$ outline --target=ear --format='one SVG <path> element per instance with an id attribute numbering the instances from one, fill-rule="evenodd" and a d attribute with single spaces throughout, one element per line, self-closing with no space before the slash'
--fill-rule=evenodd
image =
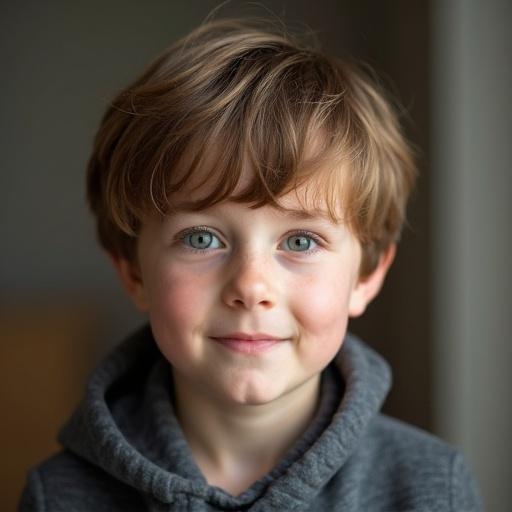
<path id="1" fill-rule="evenodd" d="M 146 292 L 139 266 L 122 257 L 109 253 L 107 253 L 118 275 L 124 289 L 133 302 L 137 309 L 142 312 L 147 312 L 149 309 L 148 301 Z"/>
<path id="2" fill-rule="evenodd" d="M 383 284 L 386 274 L 394 259 L 396 252 L 396 244 L 391 244 L 381 255 L 377 265 L 371 274 L 360 278 L 352 291 L 349 302 L 349 317 L 355 317 L 360 316 L 365 310 L 367 306 L 378 294 Z"/>

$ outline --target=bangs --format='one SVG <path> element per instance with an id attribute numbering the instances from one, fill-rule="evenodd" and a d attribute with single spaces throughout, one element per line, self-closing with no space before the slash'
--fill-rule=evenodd
<path id="1" fill-rule="evenodd" d="M 161 103 L 167 103 L 166 116 L 153 116 L 140 105 L 140 101 L 147 93 L 147 86 L 130 91 L 130 102 L 135 113 L 130 132 L 141 134 L 141 141 L 132 150 L 135 154 L 127 155 L 131 171 L 119 177 L 124 181 L 112 185 L 127 192 L 116 213 L 116 220 L 131 234 L 135 228 L 126 221 L 155 210 L 163 215 L 178 210 L 200 210 L 226 200 L 250 204 L 253 209 L 268 204 L 280 209 L 279 197 L 313 180 L 314 187 L 306 187 L 315 192 L 311 198 L 316 205 L 325 200 L 331 219 L 340 221 L 339 212 L 340 186 L 340 168 L 349 161 L 352 168 L 363 149 L 358 142 L 361 138 L 353 133 L 353 121 L 344 102 L 345 94 L 342 81 L 333 68 L 312 54 L 287 52 L 282 48 L 270 47 L 266 49 L 256 48 L 231 56 L 220 70 L 214 58 L 210 65 L 216 70 L 217 79 L 210 82 L 208 69 L 203 69 L 204 82 L 197 84 L 187 103 L 165 98 L 170 91 L 163 89 Z M 152 172 L 140 174 L 140 169 L 144 160 Z M 319 188 L 326 175 L 330 177 L 321 188 L 326 194 L 319 194 Z M 196 198 L 193 193 L 199 190 L 209 191 Z M 333 194 L 333 181 L 337 181 L 337 193 Z M 235 192 L 243 180 L 242 191 Z M 186 85 L 177 83 L 175 87 L 181 89 Z M 154 156 L 147 161 L 147 153 Z"/>
<path id="2" fill-rule="evenodd" d="M 100 243 L 110 251 L 130 258 L 144 218 L 155 213 L 165 215 L 178 210 L 201 210 L 227 200 L 248 204 L 252 208 L 270 205 L 282 210 L 278 199 L 295 190 L 305 212 L 325 209 L 333 222 L 344 222 L 352 229 L 369 254 L 376 254 L 398 238 L 405 216 L 405 205 L 416 175 L 412 151 L 403 135 L 396 115 L 370 70 L 350 61 L 328 57 L 295 41 L 291 36 L 263 31 L 236 21 L 220 21 L 207 24 L 165 51 L 138 80 L 116 98 L 104 116 L 89 163 L 87 188 L 90 207 L 97 214 Z"/>

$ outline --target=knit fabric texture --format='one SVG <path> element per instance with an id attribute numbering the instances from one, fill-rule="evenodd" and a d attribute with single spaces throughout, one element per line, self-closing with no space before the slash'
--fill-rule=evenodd
<path id="1" fill-rule="evenodd" d="M 379 412 L 391 385 L 390 367 L 381 356 L 353 335 L 347 335 L 337 356 L 322 373 L 320 399 L 314 419 L 276 467 L 236 497 L 218 487 L 209 485 L 195 462 L 173 409 L 172 368 L 159 352 L 149 326 L 144 326 L 112 351 L 92 373 L 83 400 L 59 434 L 62 450 L 29 471 L 25 488 L 19 504 L 19 511 L 57 512 L 216 511 L 317 511 L 370 512 L 443 511 L 470 512 L 483 510 L 478 487 L 467 462 L 459 451 L 430 434 Z"/>

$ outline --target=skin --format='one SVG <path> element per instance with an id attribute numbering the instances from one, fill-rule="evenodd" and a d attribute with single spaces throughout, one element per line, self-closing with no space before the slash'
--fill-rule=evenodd
<path id="1" fill-rule="evenodd" d="M 304 431 L 313 417 L 318 400 L 320 374 L 340 349 L 350 316 L 359 316 L 378 292 L 394 256 L 394 245 L 383 254 L 375 271 L 363 279 L 359 277 L 361 245 L 347 227 L 318 215 L 304 220 L 266 205 L 253 211 L 249 206 L 228 201 L 199 212 L 179 213 L 164 219 L 148 218 L 143 225 L 138 242 L 138 266 L 117 257 L 112 259 L 127 292 L 137 307 L 148 314 L 155 339 L 162 353 L 172 365 L 177 415 L 196 462 L 209 483 L 237 495 L 270 470 Z M 210 338 L 236 331 L 262 332 L 286 339 L 263 352 L 249 355 L 232 352 Z M 281 198 L 281 203 L 291 210 L 300 207 L 296 191 Z M 208 228 L 210 233 L 186 234 L 191 227 Z"/>

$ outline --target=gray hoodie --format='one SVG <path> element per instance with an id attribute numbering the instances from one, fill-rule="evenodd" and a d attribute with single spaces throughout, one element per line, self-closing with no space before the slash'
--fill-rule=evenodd
<path id="1" fill-rule="evenodd" d="M 482 507 L 476 483 L 462 454 L 432 435 L 379 413 L 391 383 L 391 373 L 388 364 L 375 352 L 354 336 L 348 335 L 335 359 L 322 374 L 321 397 L 314 419 L 302 436 L 274 468 L 239 496 L 233 496 L 217 487 L 209 485 L 195 463 L 173 410 L 172 369 L 157 349 L 149 326 L 145 326 L 117 347 L 92 373 L 83 401 L 59 434 L 59 440 L 65 449 L 30 470 L 18 511 L 65 512 L 198 511 L 341 511 L 345 512 L 376 511 L 481 511 Z"/>

